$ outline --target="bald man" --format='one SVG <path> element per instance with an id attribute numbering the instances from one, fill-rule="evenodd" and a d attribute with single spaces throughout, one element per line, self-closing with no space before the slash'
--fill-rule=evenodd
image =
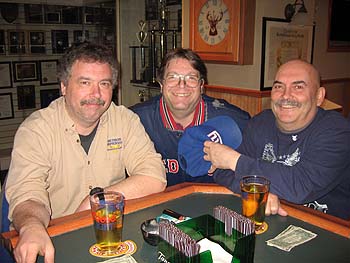
<path id="1" fill-rule="evenodd" d="M 311 208 L 345 219 L 350 219 L 350 126 L 345 118 L 340 114 L 334 111 L 326 111 L 320 108 L 325 96 L 325 88 L 320 86 L 320 75 L 314 66 L 302 60 L 292 60 L 282 65 L 277 72 L 271 93 L 271 109 L 262 112 L 254 117 L 248 124 L 243 136 L 243 141 L 240 147 L 236 151 L 224 145 L 208 142 L 204 144 L 205 159 L 212 162 L 212 166 L 209 172 L 215 171 L 214 178 L 217 183 L 227 186 L 235 192 L 239 192 L 239 180 L 246 175 L 256 174 L 266 176 L 271 182 L 271 195 L 268 213 L 278 213 L 284 215 L 285 213 L 279 206 L 279 198 L 298 204 L 303 204 Z"/>

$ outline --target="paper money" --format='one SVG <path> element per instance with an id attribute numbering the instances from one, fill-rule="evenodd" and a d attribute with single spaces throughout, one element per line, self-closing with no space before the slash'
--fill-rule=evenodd
<path id="1" fill-rule="evenodd" d="M 268 246 L 273 246 L 285 251 L 289 252 L 294 247 L 309 241 L 317 236 L 317 234 L 299 227 L 292 225 L 291 225 L 274 238 L 266 241 Z"/>
<path id="2" fill-rule="evenodd" d="M 125 255 L 121 257 L 112 258 L 108 260 L 104 261 L 96 262 L 99 263 L 137 263 L 137 261 L 130 255 Z"/>

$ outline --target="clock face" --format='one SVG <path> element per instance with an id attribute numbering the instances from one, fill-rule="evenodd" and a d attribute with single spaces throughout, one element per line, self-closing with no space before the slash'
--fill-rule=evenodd
<path id="1" fill-rule="evenodd" d="M 229 30 L 230 20 L 230 16 L 229 11 L 223 0 L 207 0 L 203 5 L 200 11 L 198 18 L 198 31 L 201 37 L 207 44 L 212 45 L 216 45 L 220 43 L 224 39 L 226 35 Z"/>

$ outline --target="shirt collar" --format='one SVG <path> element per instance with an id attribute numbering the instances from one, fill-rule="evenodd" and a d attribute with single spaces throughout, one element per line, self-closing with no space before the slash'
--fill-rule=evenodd
<path id="1" fill-rule="evenodd" d="M 160 101 L 160 113 L 164 127 L 168 129 L 173 130 L 183 131 L 185 128 L 195 126 L 202 124 L 205 120 L 205 104 L 203 99 L 200 100 L 196 107 L 193 119 L 191 123 L 188 126 L 184 128 L 181 124 L 176 123 L 168 107 L 162 97 L 161 96 Z"/>

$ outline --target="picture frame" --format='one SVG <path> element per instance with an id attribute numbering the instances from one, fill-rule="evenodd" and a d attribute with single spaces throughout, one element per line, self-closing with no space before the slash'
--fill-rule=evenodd
<path id="1" fill-rule="evenodd" d="M 37 81 L 39 76 L 38 66 L 36 61 L 14 61 L 16 62 L 12 62 L 13 68 L 13 76 L 14 82 Z"/>
<path id="2" fill-rule="evenodd" d="M 29 50 L 31 54 L 44 54 L 46 53 L 45 38 L 45 31 L 29 31 Z"/>
<path id="3" fill-rule="evenodd" d="M 260 90 L 271 90 L 275 76 L 280 65 L 292 59 L 302 59 L 312 63 L 313 57 L 314 36 L 315 30 L 314 26 L 310 25 L 310 26 L 305 25 L 301 26 L 296 25 L 292 25 L 285 19 L 267 17 L 263 17 L 262 28 L 262 38 L 261 63 Z"/>
<path id="4" fill-rule="evenodd" d="M 5 36 L 5 32 L 4 30 L 0 30 L 0 55 L 5 55 L 6 53 L 6 49 Z"/>
<path id="5" fill-rule="evenodd" d="M 82 7 L 74 6 L 62 6 L 62 24 L 80 24 L 82 23 L 81 8 Z"/>
<path id="6" fill-rule="evenodd" d="M 41 71 L 40 78 L 40 85 L 42 86 L 56 84 L 58 83 L 57 72 L 57 68 L 58 60 L 43 60 L 39 62 L 40 68 L 40 73 Z"/>
<path id="7" fill-rule="evenodd" d="M 59 54 L 64 53 L 64 51 L 68 48 L 69 44 L 68 35 L 68 30 L 52 30 L 51 33 L 52 52 L 54 54 Z"/>
<path id="8" fill-rule="evenodd" d="M 62 11 L 61 6 L 53 5 L 45 5 L 45 23 L 48 24 L 60 24 L 61 22 L 61 13 Z"/>
<path id="9" fill-rule="evenodd" d="M 25 54 L 26 52 L 26 32 L 24 31 L 22 31 L 8 30 L 8 39 L 9 53 L 12 54 Z"/>
<path id="10" fill-rule="evenodd" d="M 25 22 L 26 23 L 32 23 L 39 24 L 43 24 L 43 5 L 41 4 L 24 4 Z"/>
<path id="11" fill-rule="evenodd" d="M 1 93 L 0 96 L 0 120 L 9 119 L 15 118 L 14 117 L 14 111 L 13 102 L 12 93 Z"/>
<path id="12" fill-rule="evenodd" d="M 18 106 L 18 110 L 20 110 L 31 109 L 36 108 L 35 91 L 35 86 L 33 85 L 24 85 L 22 86 L 17 86 L 17 94 Z"/>
<path id="13" fill-rule="evenodd" d="M 329 0 L 328 28 L 328 39 L 327 52 L 350 52 L 350 32 L 349 30 L 350 18 L 349 14 L 350 10 L 350 1 L 346 0 Z"/>
<path id="14" fill-rule="evenodd" d="M 50 89 L 40 90 L 40 100 L 41 108 L 43 108 L 48 107 L 51 102 L 59 97 L 60 97 L 60 92 L 58 88 L 56 89 Z"/>
<path id="15" fill-rule="evenodd" d="M 92 7 L 85 7 L 83 17 L 84 19 L 83 20 L 84 24 L 93 24 L 95 20 L 94 15 L 94 8 Z"/>
<path id="16" fill-rule="evenodd" d="M 158 20 L 158 0 L 145 0 L 145 18 L 147 21 L 150 20 Z"/>
<path id="17" fill-rule="evenodd" d="M 89 31 L 87 30 L 74 30 L 73 33 L 73 43 L 77 44 L 87 42 L 85 41 L 89 41 Z"/>
<path id="18" fill-rule="evenodd" d="M 0 88 L 12 88 L 12 81 L 11 66 L 11 62 L 0 62 Z"/>

